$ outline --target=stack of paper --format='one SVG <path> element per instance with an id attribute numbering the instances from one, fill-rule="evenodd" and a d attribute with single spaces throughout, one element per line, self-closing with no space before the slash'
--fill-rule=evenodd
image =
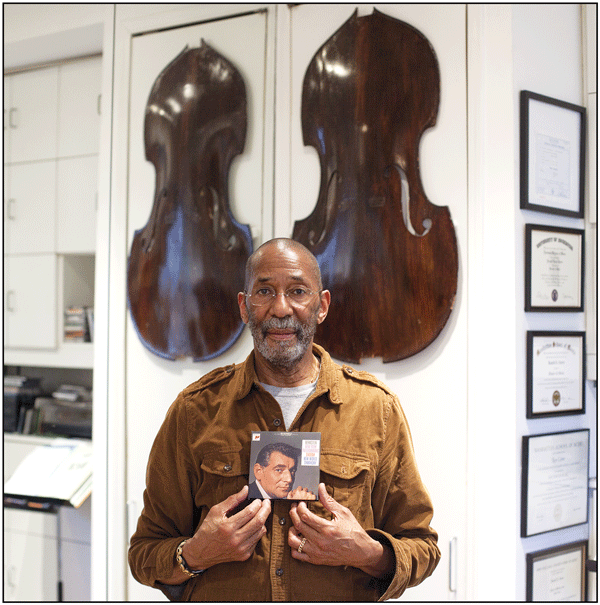
<path id="1" fill-rule="evenodd" d="M 24 458 L 14 473 L 4 485 L 4 497 L 13 500 L 30 498 L 70 504 L 77 509 L 90 494 L 92 489 L 92 443 L 66 439 L 57 439 L 49 445 L 39 446 Z"/>

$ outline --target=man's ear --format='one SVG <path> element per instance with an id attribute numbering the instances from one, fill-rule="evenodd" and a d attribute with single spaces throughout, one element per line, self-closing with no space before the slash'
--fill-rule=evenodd
<path id="1" fill-rule="evenodd" d="M 238 292 L 238 303 L 240 311 L 241 318 L 245 325 L 247 324 L 249 319 L 246 304 L 246 295 L 242 292 Z"/>
<path id="2" fill-rule="evenodd" d="M 263 468 L 259 463 L 255 463 L 254 468 L 254 473 L 255 477 L 257 480 L 261 480 L 262 478 L 262 470 Z"/>
<path id="3" fill-rule="evenodd" d="M 317 320 L 319 324 L 323 322 L 327 315 L 331 300 L 331 295 L 329 290 L 323 290 L 321 294 L 320 301 L 320 308 L 317 316 Z"/>

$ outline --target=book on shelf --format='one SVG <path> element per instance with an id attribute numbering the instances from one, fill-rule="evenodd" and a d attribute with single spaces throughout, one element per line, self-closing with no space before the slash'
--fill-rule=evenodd
<path id="1" fill-rule="evenodd" d="M 92 443 L 84 441 L 60 438 L 53 440 L 51 444 L 38 446 L 23 459 L 13 474 L 4 485 L 4 505 L 42 510 L 42 505 L 68 505 L 79 508 L 91 493 L 93 480 L 92 469 Z"/>
<path id="2" fill-rule="evenodd" d="M 66 342 L 93 342 L 93 308 L 84 306 L 70 306 L 65 309 L 64 318 L 64 328 L 63 335 Z"/>

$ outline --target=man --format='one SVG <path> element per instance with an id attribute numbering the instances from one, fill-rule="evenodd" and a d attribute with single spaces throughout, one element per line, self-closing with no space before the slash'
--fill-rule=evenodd
<path id="1" fill-rule="evenodd" d="M 294 240 L 278 239 L 265 243 L 248 259 L 245 292 L 237 294 L 240 311 L 253 336 L 254 349 L 244 363 L 215 370 L 183 390 L 170 408 L 150 453 L 143 510 L 130 544 L 129 563 L 136 580 L 160 589 L 171 599 L 235 601 L 268 600 L 362 601 L 395 598 L 430 575 L 440 559 L 436 532 L 429 526 L 433 513 L 431 501 L 418 473 L 408 427 L 397 397 L 372 375 L 334 363 L 324 349 L 312 343 L 317 325 L 326 319 L 331 294 L 322 288 L 318 262 L 308 250 Z M 291 503 L 286 500 L 247 500 L 251 432 L 271 430 L 321 432 L 319 501 Z"/>
<path id="2" fill-rule="evenodd" d="M 308 500 L 315 500 L 316 496 L 309 490 L 301 486 L 293 489 L 300 450 L 286 443 L 271 443 L 262 448 L 259 452 L 253 470 L 256 481 L 249 483 L 248 498 L 254 498 Z"/>

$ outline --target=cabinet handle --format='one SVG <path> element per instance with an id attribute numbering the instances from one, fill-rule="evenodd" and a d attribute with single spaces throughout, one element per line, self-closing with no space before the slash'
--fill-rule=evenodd
<path id="1" fill-rule="evenodd" d="M 15 295 L 15 291 L 13 290 L 9 290 L 8 292 L 7 290 L 6 301 L 6 306 L 7 312 L 14 312 L 15 308 L 13 304 L 14 302 Z"/>
<path id="2" fill-rule="evenodd" d="M 7 218 L 10 220 L 16 220 L 16 216 L 13 211 L 12 211 L 17 201 L 13 198 L 9 198 L 7 205 Z"/>
<path id="3" fill-rule="evenodd" d="M 7 569 L 6 580 L 7 578 L 7 583 L 11 588 L 15 588 L 16 586 L 17 569 L 14 565 L 10 565 Z"/>
<path id="4" fill-rule="evenodd" d="M 457 537 L 453 537 L 450 542 L 449 547 L 449 590 L 452 592 L 457 592 L 457 576 L 458 570 L 457 547 Z"/>
<path id="5" fill-rule="evenodd" d="M 102 95 L 100 94 L 98 95 L 97 106 L 97 111 L 98 115 L 101 115 L 101 99 Z"/>
<path id="6" fill-rule="evenodd" d="M 17 128 L 18 126 L 18 108 L 11 108 L 9 111 L 9 124 L 11 128 Z"/>

